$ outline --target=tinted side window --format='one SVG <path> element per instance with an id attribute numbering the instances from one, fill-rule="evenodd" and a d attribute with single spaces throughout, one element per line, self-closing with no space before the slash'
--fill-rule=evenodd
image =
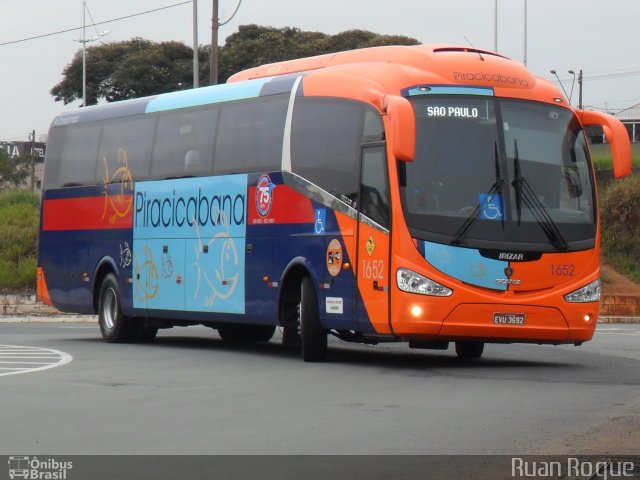
<path id="1" fill-rule="evenodd" d="M 374 109 L 370 107 L 367 107 L 365 113 L 363 132 L 364 142 L 373 142 L 382 141 L 385 139 L 384 134 L 384 127 L 379 113 Z"/>
<path id="2" fill-rule="evenodd" d="M 62 156 L 62 152 L 66 135 L 67 129 L 66 127 L 56 127 L 50 129 L 49 132 L 46 153 L 44 171 L 44 189 L 55 188 L 60 185 L 58 181 L 59 179 L 60 165 Z"/>
<path id="3" fill-rule="evenodd" d="M 205 108 L 180 110 L 163 114 L 159 117 L 153 156 L 153 178 L 159 178 L 175 177 L 212 174 L 212 160 L 216 128 L 219 111 L 218 107 L 209 106 Z"/>
<path id="4" fill-rule="evenodd" d="M 61 162 L 57 184 L 63 186 L 69 186 L 89 184 L 96 184 L 96 178 L 97 150 L 101 129 L 101 123 L 92 123 L 90 124 L 81 124 L 68 126 L 61 156 Z"/>
<path id="5" fill-rule="evenodd" d="M 97 176 L 99 182 L 114 183 L 121 182 L 124 177 L 115 173 L 122 168 L 126 168 L 132 176 L 134 181 L 148 179 L 150 174 L 151 149 L 155 125 L 155 116 L 136 116 L 111 120 L 104 122 L 98 157 Z"/>
<path id="6" fill-rule="evenodd" d="M 357 197 L 359 182 L 359 162 L 364 129 L 366 124 L 367 139 L 382 139 L 382 125 L 378 114 L 363 103 L 348 100 L 319 98 L 301 98 L 296 100 L 293 117 L 291 147 L 293 171 L 338 197 L 343 195 L 355 201 Z M 365 123 L 365 112 L 368 119 Z"/>
<path id="7" fill-rule="evenodd" d="M 222 105 L 214 159 L 214 170 L 215 174 L 269 171 L 277 170 L 281 168 L 282 147 L 286 114 L 289 94 L 270 96 L 244 101 L 230 103 Z"/>
<path id="8" fill-rule="evenodd" d="M 360 204 L 362 213 L 380 225 L 387 228 L 389 227 L 389 193 L 387 169 L 386 154 L 383 146 L 378 147 L 365 148 L 363 153 L 362 168 L 362 174 L 361 197 Z"/>

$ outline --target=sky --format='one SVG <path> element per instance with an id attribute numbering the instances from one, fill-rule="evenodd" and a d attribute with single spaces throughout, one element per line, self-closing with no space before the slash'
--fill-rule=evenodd
<path id="1" fill-rule="evenodd" d="M 526 66 L 536 75 L 556 81 L 550 70 L 556 70 L 568 94 L 572 92 L 573 77 L 568 71 L 584 71 L 583 102 L 585 107 L 616 112 L 640 102 L 640 56 L 634 46 L 640 20 L 640 0 L 498 0 L 497 51 L 523 63 L 525 59 L 525 1 L 527 5 Z M 227 22 L 219 31 L 220 44 L 241 25 L 252 23 L 280 28 L 285 26 L 332 34 L 351 29 L 363 29 L 382 34 L 399 34 L 416 38 L 422 43 L 471 44 L 477 48 L 495 50 L 495 0 L 243 0 L 235 16 L 230 18 L 240 0 L 220 0 L 220 22 Z M 82 0 L 0 0 L 0 64 L 2 68 L 0 75 L 0 141 L 25 140 L 34 129 L 39 140 L 46 133 L 54 116 L 78 107 L 78 102 L 65 106 L 50 95 L 50 89 L 62 79 L 62 71 L 80 47 L 81 31 L 75 31 L 22 42 L 8 43 L 27 38 L 82 27 Z M 116 42 L 141 37 L 155 41 L 180 41 L 193 46 L 193 6 L 192 2 L 87 29 L 87 36 L 109 30 L 99 41 Z M 87 21 L 102 22 L 184 2 L 179 0 L 86 0 L 90 16 Z M 211 44 L 212 0 L 197 0 L 198 44 Z M 578 105 L 578 83 L 573 87 L 572 104 Z"/>

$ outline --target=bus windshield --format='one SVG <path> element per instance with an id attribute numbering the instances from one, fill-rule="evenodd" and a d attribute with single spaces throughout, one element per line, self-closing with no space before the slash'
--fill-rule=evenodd
<path id="1" fill-rule="evenodd" d="M 415 238 L 476 248 L 515 249 L 523 251 L 574 251 L 594 247 L 596 231 L 595 195 L 586 138 L 581 126 L 570 110 L 547 104 L 477 95 L 424 95 L 410 98 L 416 114 L 416 150 L 414 162 L 400 162 L 400 179 L 404 213 L 411 232 Z"/>

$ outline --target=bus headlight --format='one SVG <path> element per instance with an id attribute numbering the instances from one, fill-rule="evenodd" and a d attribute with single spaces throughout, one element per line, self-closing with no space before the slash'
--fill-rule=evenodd
<path id="1" fill-rule="evenodd" d="M 399 289 L 405 292 L 426 295 L 444 297 L 452 295 L 453 291 L 450 289 L 430 279 L 410 270 L 401 267 L 397 272 L 397 285 Z"/>
<path id="2" fill-rule="evenodd" d="M 593 282 L 583 287 L 568 294 L 564 297 L 567 302 L 575 303 L 596 302 L 600 301 L 601 290 L 601 286 L 600 279 L 598 279 Z"/>

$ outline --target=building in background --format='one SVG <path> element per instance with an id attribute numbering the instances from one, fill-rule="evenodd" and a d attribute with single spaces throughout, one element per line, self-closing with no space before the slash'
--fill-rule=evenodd
<path id="1" fill-rule="evenodd" d="M 636 143 L 640 142 L 640 103 L 619 112 L 614 115 L 619 120 L 623 123 L 628 131 L 631 142 Z"/>
<path id="2" fill-rule="evenodd" d="M 24 157 L 28 158 L 32 156 L 33 160 L 33 180 L 29 176 L 25 183 L 25 187 L 30 189 L 33 185 L 33 191 L 37 192 L 41 191 L 44 168 L 44 162 L 46 150 L 46 143 L 42 142 L 18 141 L 12 141 L 10 142 L 4 141 L 0 143 L 0 149 L 6 152 L 10 158 Z"/>

